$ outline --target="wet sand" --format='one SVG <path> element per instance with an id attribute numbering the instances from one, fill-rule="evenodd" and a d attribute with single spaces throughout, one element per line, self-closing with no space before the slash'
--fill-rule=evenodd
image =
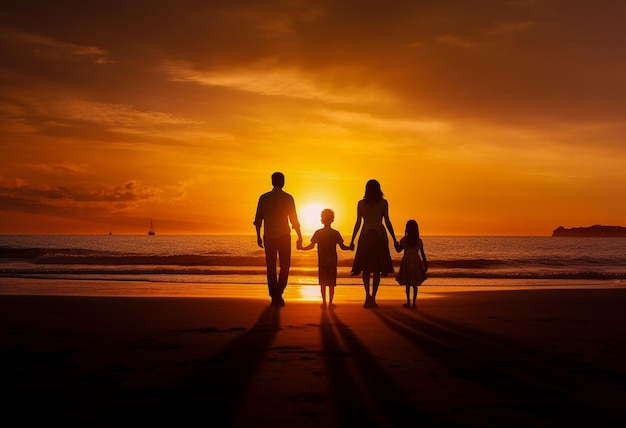
<path id="1" fill-rule="evenodd" d="M 338 296 L 335 310 L 322 310 L 317 300 L 304 300 L 288 294 L 285 308 L 270 307 L 264 295 L 243 298 L 201 297 L 0 296 L 0 406 L 5 419 L 37 426 L 123 426 L 171 423 L 183 426 L 199 423 L 214 426 L 367 427 L 372 426 L 547 427 L 587 424 L 598 426 L 625 426 L 626 414 L 626 288 L 453 291 L 423 287 L 416 310 L 402 308 L 402 290 L 386 291 L 378 309 L 365 309 L 357 299 Z"/>

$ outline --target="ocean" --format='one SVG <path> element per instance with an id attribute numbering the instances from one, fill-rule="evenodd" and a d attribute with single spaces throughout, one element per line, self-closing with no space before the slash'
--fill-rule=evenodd
<path id="1" fill-rule="evenodd" d="M 72 294 L 72 287 L 81 287 L 80 294 L 102 294 L 102 284 L 120 289 L 136 288 L 136 294 L 151 295 L 164 287 L 177 288 L 184 295 L 231 284 L 266 285 L 264 251 L 256 245 L 256 236 L 88 235 L 0 235 L 0 278 L 14 279 L 0 281 L 0 294 Z M 480 287 L 590 285 L 626 286 L 626 238 L 524 237 L 458 237 L 424 236 L 423 241 L 429 264 L 429 277 L 423 285 L 444 287 L 449 286 Z M 296 251 L 294 238 L 289 285 L 317 285 L 317 250 Z M 354 252 L 339 249 L 338 286 L 362 286 L 361 277 L 349 275 Z M 391 274 L 381 280 L 381 286 L 398 286 Z M 391 246 L 392 257 L 397 270 L 401 257 Z"/>

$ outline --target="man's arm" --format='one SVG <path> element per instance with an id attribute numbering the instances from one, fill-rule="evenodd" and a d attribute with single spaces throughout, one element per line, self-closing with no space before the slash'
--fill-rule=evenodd
<path id="1" fill-rule="evenodd" d="M 298 218 L 295 203 L 292 196 L 292 204 L 291 211 L 289 215 L 289 220 L 293 229 L 294 229 L 298 237 L 297 239 L 296 248 L 298 249 L 302 249 L 302 237 L 300 225 Z"/>
<path id="2" fill-rule="evenodd" d="M 261 199 L 259 199 L 257 206 L 257 207 L 254 224 L 256 229 L 257 241 L 258 246 L 262 248 L 263 248 L 263 241 L 261 237 L 261 227 L 263 220 L 263 216 L 261 206 Z"/>
<path id="3" fill-rule="evenodd" d="M 302 245 L 302 241 L 303 239 L 301 233 L 300 227 L 298 226 L 299 227 L 294 227 L 295 232 L 296 231 L 298 238 L 296 244 L 296 248 L 299 249 L 303 249 Z"/>
<path id="4" fill-rule="evenodd" d="M 255 224 L 256 230 L 257 239 L 257 243 L 260 248 L 263 248 L 263 240 L 262 240 L 260 232 L 261 228 L 260 224 Z"/>

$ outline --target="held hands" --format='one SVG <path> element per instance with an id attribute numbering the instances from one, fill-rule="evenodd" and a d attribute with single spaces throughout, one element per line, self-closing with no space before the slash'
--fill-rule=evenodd
<path id="1" fill-rule="evenodd" d="M 353 251 L 354 251 L 355 247 L 355 246 L 354 242 L 351 242 L 349 246 L 350 250 Z"/>
<path id="2" fill-rule="evenodd" d="M 302 250 L 302 239 L 298 239 L 296 242 L 296 249 L 298 250 Z"/>
<path id="3" fill-rule="evenodd" d="M 394 246 L 395 250 L 399 253 L 402 251 L 402 247 L 400 245 L 398 241 L 394 241 Z"/>

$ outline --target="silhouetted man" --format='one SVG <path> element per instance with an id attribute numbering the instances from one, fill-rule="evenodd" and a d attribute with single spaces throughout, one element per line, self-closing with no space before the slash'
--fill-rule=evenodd
<path id="1" fill-rule="evenodd" d="M 265 249 L 267 272 L 268 291 L 271 297 L 273 306 L 284 306 L 283 292 L 287 285 L 290 266 L 291 248 L 291 238 L 290 233 L 292 227 L 298 235 L 297 246 L 299 250 L 302 245 L 302 237 L 293 197 L 282 190 L 285 179 L 283 173 L 275 172 L 272 176 L 273 190 L 260 196 L 258 203 L 254 224 L 256 228 L 258 246 Z M 276 271 L 277 257 L 280 265 L 280 270 L 278 276 Z M 264 228 L 263 239 L 261 237 L 261 229 L 262 223 Z"/>

